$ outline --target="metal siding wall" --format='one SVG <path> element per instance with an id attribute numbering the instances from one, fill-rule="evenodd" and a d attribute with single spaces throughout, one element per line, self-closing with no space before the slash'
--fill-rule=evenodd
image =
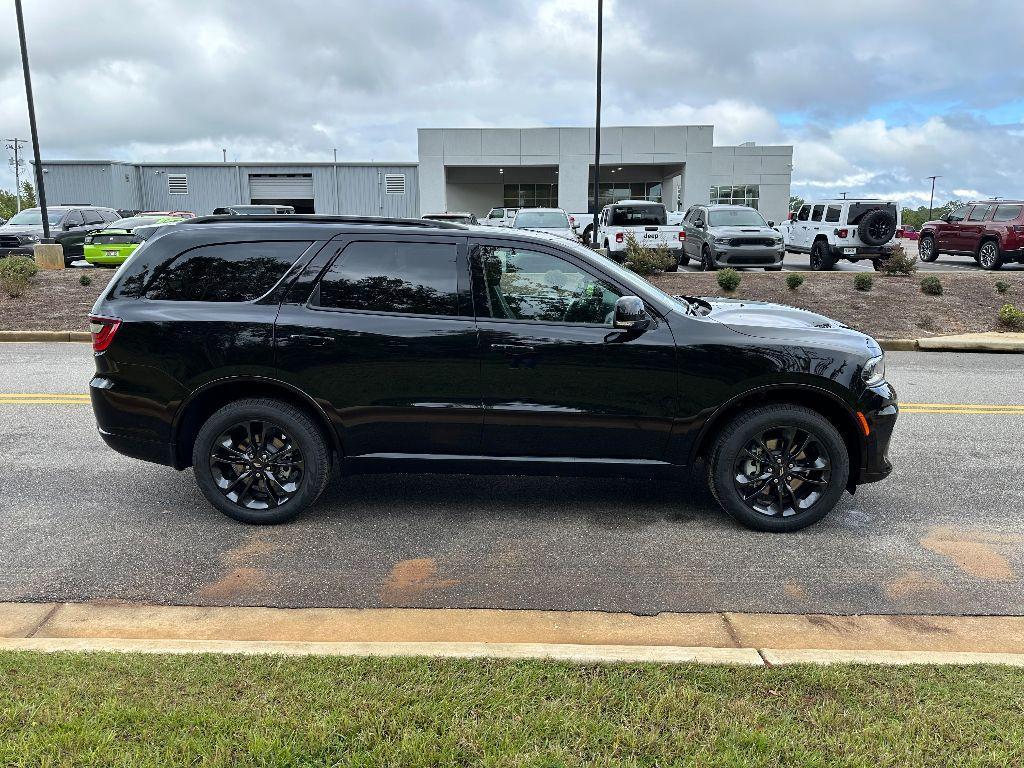
<path id="1" fill-rule="evenodd" d="M 366 215 L 394 217 L 419 217 L 418 180 L 415 166 L 375 166 L 339 166 L 340 213 L 352 215 Z M 404 195 L 389 195 L 384 192 L 384 175 L 393 173 L 406 175 L 406 191 Z"/>
<path id="2" fill-rule="evenodd" d="M 123 180 L 124 169 L 131 166 L 116 166 L 94 164 L 72 165 L 48 165 L 44 162 L 47 201 L 49 205 L 60 205 L 66 203 L 79 203 L 118 208 L 131 208 L 133 200 L 129 185 L 112 183 L 112 173 L 117 174 L 117 180 Z"/>
<path id="3" fill-rule="evenodd" d="M 233 164 L 222 167 L 200 166 L 184 166 L 172 167 L 147 165 L 140 168 L 142 188 L 143 207 L 148 210 L 189 210 L 199 215 L 209 215 L 215 207 L 243 202 L 239 197 L 237 169 Z M 169 195 L 167 188 L 167 173 L 187 175 L 189 190 L 188 195 Z M 249 195 L 247 189 L 243 193 Z"/>

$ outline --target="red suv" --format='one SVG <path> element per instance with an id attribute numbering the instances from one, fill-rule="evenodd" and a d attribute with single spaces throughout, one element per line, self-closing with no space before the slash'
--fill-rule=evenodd
<path id="1" fill-rule="evenodd" d="M 934 262 L 941 253 L 971 255 L 985 270 L 997 270 L 1005 263 L 1013 262 L 1024 263 L 1024 201 L 991 200 L 963 204 L 939 220 L 925 223 L 920 233 L 919 255 L 922 262 Z"/>

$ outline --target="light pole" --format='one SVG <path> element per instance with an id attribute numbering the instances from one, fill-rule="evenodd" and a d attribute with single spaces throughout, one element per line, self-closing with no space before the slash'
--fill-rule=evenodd
<path id="1" fill-rule="evenodd" d="M 20 145 L 27 143 L 25 140 L 17 138 L 9 138 L 8 148 L 13 150 L 14 156 L 13 162 L 16 184 L 16 204 L 17 212 L 21 212 L 21 190 L 20 173 L 22 161 L 20 157 Z"/>
<path id="2" fill-rule="evenodd" d="M 943 176 L 934 175 L 929 177 L 925 177 L 931 179 L 931 190 L 929 206 L 929 214 L 928 219 L 931 220 L 933 216 L 933 207 L 934 197 L 935 183 L 937 178 L 941 178 Z"/>
<path id="3" fill-rule="evenodd" d="M 601 134 L 601 103 L 602 69 L 603 12 L 603 0 L 598 0 L 597 39 L 596 97 L 595 140 L 595 163 L 593 204 L 594 208 L 592 230 L 592 245 L 596 248 L 598 241 L 600 162 Z"/>
<path id="4" fill-rule="evenodd" d="M 41 160 L 28 57 L 22 5 L 21 0 L 15 0 L 15 5 L 26 93 L 34 155 L 37 192 L 43 226 L 44 242 L 50 242 L 50 231 Z"/>

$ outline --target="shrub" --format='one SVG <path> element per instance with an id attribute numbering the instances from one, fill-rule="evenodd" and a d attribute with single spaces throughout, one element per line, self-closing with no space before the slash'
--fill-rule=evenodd
<path id="1" fill-rule="evenodd" d="M 717 272 L 717 281 L 720 288 L 727 292 L 732 292 L 740 285 L 741 279 L 740 274 L 734 269 L 730 268 L 726 268 Z"/>
<path id="2" fill-rule="evenodd" d="M 632 233 L 627 233 L 625 241 L 626 248 L 624 258 L 624 264 L 633 271 L 642 275 L 649 275 L 666 269 L 672 264 L 674 257 L 667 247 L 660 246 L 652 250 L 640 244 Z"/>
<path id="3" fill-rule="evenodd" d="M 995 284 L 995 288 L 998 293 L 1003 294 L 1007 293 L 1009 289 L 1009 285 L 1005 282 L 1001 281 L 997 281 Z"/>
<path id="4" fill-rule="evenodd" d="M 92 282 L 92 278 L 88 275 L 84 274 L 79 278 L 80 285 L 85 286 L 90 286 Z"/>
<path id="5" fill-rule="evenodd" d="M 1000 308 L 998 315 L 999 324 L 1004 327 L 1013 330 L 1024 331 L 1024 311 L 1017 309 L 1014 305 L 1007 303 Z"/>
<path id="6" fill-rule="evenodd" d="M 854 277 L 853 282 L 855 289 L 862 291 L 870 291 L 873 286 L 873 278 L 871 274 L 864 272 L 859 272 Z"/>
<path id="7" fill-rule="evenodd" d="M 909 275 L 917 271 L 917 258 L 908 256 L 905 250 L 901 244 L 896 244 L 893 248 L 891 255 L 886 259 L 880 261 L 881 271 L 888 275 Z"/>
<path id="8" fill-rule="evenodd" d="M 32 278 L 38 271 L 37 265 L 31 258 L 24 256 L 12 256 L 0 260 L 0 289 L 13 298 L 21 296 Z"/>
<path id="9" fill-rule="evenodd" d="M 938 296 L 943 294 L 943 287 L 940 280 L 937 276 L 931 275 L 922 279 L 921 284 L 921 291 L 928 295 Z"/>
<path id="10" fill-rule="evenodd" d="M 795 290 L 804 283 L 805 279 L 800 273 L 790 273 L 786 279 L 786 284 L 791 290 Z"/>

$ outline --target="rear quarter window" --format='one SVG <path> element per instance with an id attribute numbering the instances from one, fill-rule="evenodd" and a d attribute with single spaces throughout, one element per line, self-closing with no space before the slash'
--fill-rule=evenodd
<path id="1" fill-rule="evenodd" d="M 167 301 L 242 302 L 254 300 L 267 293 L 284 275 L 312 242 L 256 242 L 217 244 L 202 246 L 180 254 L 158 270 L 146 288 L 144 295 L 147 299 Z"/>
<path id="2" fill-rule="evenodd" d="M 1024 206 L 1020 205 L 998 205 L 992 218 L 992 221 L 999 222 L 1003 222 L 1016 220 L 1021 214 Z"/>

